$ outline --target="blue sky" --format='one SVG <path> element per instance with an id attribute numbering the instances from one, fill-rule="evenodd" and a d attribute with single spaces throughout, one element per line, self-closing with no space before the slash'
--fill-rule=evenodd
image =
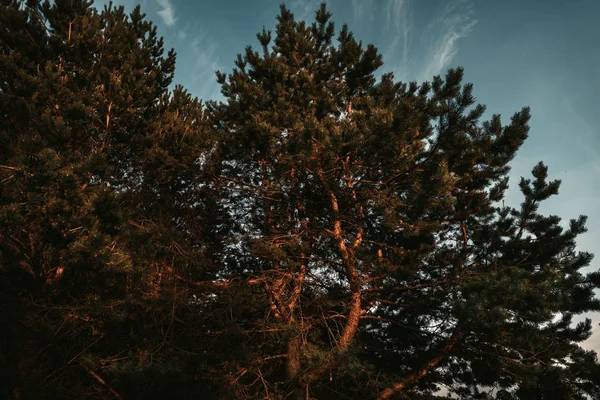
<path id="1" fill-rule="evenodd" d="M 600 239 L 600 130 L 596 122 L 599 113 L 600 75 L 600 0 L 329 0 L 328 5 L 338 28 L 345 22 L 362 43 L 374 43 L 383 55 L 384 63 L 381 72 L 392 71 L 399 80 L 421 82 L 456 66 L 464 66 L 466 81 L 474 83 L 474 93 L 480 103 L 487 105 L 488 114 L 501 113 L 507 123 L 512 114 L 523 106 L 530 106 L 532 113 L 530 137 L 512 164 L 512 187 L 516 187 L 517 177 L 526 175 L 540 159 L 548 164 L 551 178 L 563 180 L 560 195 L 547 203 L 543 211 L 561 216 L 566 220 L 582 214 L 588 215 L 588 231 L 578 242 L 580 249 L 598 253 L 591 268 L 600 269 L 600 252 L 597 245 Z M 123 5 L 129 10 L 139 2 L 150 20 L 156 23 L 167 48 L 174 47 L 178 54 L 176 81 L 201 99 L 220 98 L 219 87 L 215 81 L 214 70 L 230 71 L 237 53 L 242 52 L 247 44 L 259 47 L 254 35 L 263 28 L 273 29 L 281 0 L 116 0 L 114 4 Z M 290 0 L 285 2 L 298 19 L 311 19 L 321 0 Z M 593 315 L 595 335 L 583 345 L 600 351 L 600 315 Z M 521 200 L 516 190 L 510 190 L 507 204 L 517 206 Z M 100 8 L 106 1 L 95 1 Z"/>

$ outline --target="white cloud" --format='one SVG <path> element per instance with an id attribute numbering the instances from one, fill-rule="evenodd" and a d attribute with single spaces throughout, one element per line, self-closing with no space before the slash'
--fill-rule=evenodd
<path id="1" fill-rule="evenodd" d="M 428 26 L 431 40 L 429 44 L 429 52 L 426 59 L 426 64 L 420 79 L 423 80 L 429 80 L 435 75 L 441 74 L 451 63 L 458 50 L 458 42 L 469 34 L 476 23 L 474 17 L 473 6 L 471 2 L 466 0 L 458 1 L 446 2 L 444 7 Z"/>
<path id="2" fill-rule="evenodd" d="M 176 21 L 175 12 L 175 8 L 170 0 L 156 0 L 159 7 L 158 13 L 164 23 L 168 26 L 173 26 Z"/>
<path id="3" fill-rule="evenodd" d="M 400 54 L 402 54 L 399 67 L 402 69 L 400 76 L 404 75 L 408 72 L 411 61 L 409 59 L 412 37 L 412 21 L 409 0 L 389 0 L 386 9 L 387 16 L 386 25 L 386 33 L 394 38 L 393 39 L 387 49 L 386 54 L 391 54 L 398 53 L 396 50 L 399 45 L 402 45 Z"/>
<path id="4" fill-rule="evenodd" d="M 363 17 L 365 13 L 364 1 L 356 0 L 352 0 L 353 17 L 355 22 L 363 18 Z"/>
<path id="5" fill-rule="evenodd" d="M 216 83 L 215 71 L 219 70 L 219 58 L 217 54 L 218 44 L 205 32 L 201 32 L 190 42 L 193 58 L 193 69 L 191 83 L 195 88 L 197 93 L 201 98 L 208 99 L 214 99 L 220 96 L 220 86 Z"/>
<path id="6" fill-rule="evenodd" d="M 291 2 L 289 9 L 294 13 L 295 20 L 300 21 L 304 20 L 309 24 L 313 22 L 316 11 L 319 9 L 322 0 L 295 0 Z"/>
<path id="7" fill-rule="evenodd" d="M 435 75 L 442 74 L 446 68 L 450 67 L 453 60 L 458 51 L 458 43 L 469 34 L 476 22 L 474 13 L 472 0 L 456 0 L 443 2 L 441 8 L 434 9 L 422 28 L 414 25 L 420 22 L 414 19 L 414 6 L 419 3 L 408 0 L 389 0 L 383 8 L 385 21 L 382 28 L 386 35 L 392 39 L 383 54 L 393 59 L 393 71 L 398 78 L 405 81 L 412 80 L 422 81 L 429 80 Z M 355 15 L 361 11 L 355 11 Z"/>
<path id="8" fill-rule="evenodd" d="M 396 31 L 400 32 L 408 25 L 406 24 L 410 22 L 407 17 L 407 12 L 409 8 L 409 0 L 389 0 L 387 7 L 387 14 L 386 29 L 389 30 L 392 28 L 392 22 Z"/>
<path id="9" fill-rule="evenodd" d="M 563 108 L 569 116 L 571 130 L 575 124 L 578 128 L 576 130 L 578 134 L 575 138 L 580 144 L 580 149 L 586 153 L 595 171 L 596 176 L 600 176 L 600 153 L 595 146 L 589 145 L 597 140 L 597 131 L 591 121 L 586 120 L 577 109 L 575 105 L 574 99 L 568 96 L 562 97 Z"/>

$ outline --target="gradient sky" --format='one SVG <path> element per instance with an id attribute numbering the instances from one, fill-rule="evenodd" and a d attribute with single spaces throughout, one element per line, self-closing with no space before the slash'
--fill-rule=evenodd
<path id="1" fill-rule="evenodd" d="M 421 82 L 452 67 L 464 66 L 466 81 L 474 83 L 474 93 L 480 103 L 487 105 L 487 116 L 499 112 L 507 123 L 512 114 L 523 106 L 530 106 L 532 115 L 530 136 L 512 163 L 511 184 L 507 204 L 517 207 L 521 200 L 515 188 L 519 176 L 529 176 L 531 168 L 542 159 L 549 167 L 550 178 L 563 180 L 559 196 L 547 202 L 542 211 L 562 216 L 566 221 L 581 214 L 588 215 L 588 232 L 578 240 L 579 248 L 597 254 L 592 269 L 600 269 L 600 207 L 600 132 L 596 124 L 600 110 L 598 103 L 600 90 L 600 0 L 329 0 L 328 5 L 338 29 L 345 22 L 358 40 L 374 44 L 383 55 L 384 64 L 380 72 L 392 71 L 399 80 Z M 231 71 L 235 57 L 248 45 L 260 48 L 254 35 L 264 27 L 273 30 L 281 0 L 115 0 L 113 4 L 124 5 L 128 11 L 137 3 L 141 3 L 143 12 L 158 25 L 159 34 L 165 38 L 166 48 L 174 47 L 179 55 L 174 79 L 202 100 L 220 98 L 219 87 L 215 80 L 214 70 Z M 298 18 L 311 20 L 321 0 L 290 0 L 285 2 Z M 594 336 L 582 345 L 600 351 L 600 314 L 590 315 L 594 322 Z M 96 6 L 100 8 L 108 1 L 96 1 Z"/>

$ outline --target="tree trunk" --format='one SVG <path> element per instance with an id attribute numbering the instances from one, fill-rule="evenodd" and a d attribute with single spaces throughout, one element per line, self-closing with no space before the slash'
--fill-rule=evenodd
<path id="1" fill-rule="evenodd" d="M 288 341 L 287 348 L 286 371 L 286 378 L 292 388 L 293 394 L 291 398 L 297 400 L 304 399 L 304 393 L 303 386 L 300 381 L 301 365 L 300 357 L 301 353 L 301 338 L 295 333 Z"/>

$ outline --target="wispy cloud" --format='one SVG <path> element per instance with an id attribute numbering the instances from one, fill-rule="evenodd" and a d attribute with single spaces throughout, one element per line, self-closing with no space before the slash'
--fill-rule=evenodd
<path id="1" fill-rule="evenodd" d="M 173 26 L 176 21 L 175 12 L 175 8 L 171 0 L 156 0 L 157 4 L 159 8 L 158 13 L 164 23 L 168 26 Z"/>
<path id="2" fill-rule="evenodd" d="M 386 8 L 387 10 L 386 28 L 388 31 L 393 27 L 397 32 L 402 33 L 406 33 L 405 29 L 411 21 L 407 18 L 407 14 L 409 7 L 409 0 L 389 0 Z"/>
<path id="3" fill-rule="evenodd" d="M 580 144 L 582 151 L 586 153 L 587 159 L 591 161 L 591 166 L 595 171 L 596 176 L 600 176 L 600 153 L 597 149 L 597 146 L 589 145 L 592 143 L 598 143 L 597 134 L 597 130 L 592 123 L 582 116 L 580 112 L 575 105 L 574 99 L 569 96 L 564 96 L 562 99 L 563 109 L 565 114 L 569 115 L 569 120 L 572 125 L 577 127 L 576 130 L 578 134 L 575 138 Z"/>
<path id="4" fill-rule="evenodd" d="M 217 42 L 206 33 L 201 32 L 190 42 L 193 58 L 192 64 L 193 64 L 191 83 L 199 97 L 206 99 L 214 99 L 220 96 L 220 87 L 216 81 L 215 72 L 220 69 L 219 64 L 219 58 L 217 54 L 218 47 Z"/>
<path id="5" fill-rule="evenodd" d="M 411 61 L 409 58 L 411 54 L 412 37 L 412 15 L 409 0 L 389 0 L 385 9 L 387 17 L 386 20 L 386 34 L 393 38 L 387 49 L 386 54 L 401 54 L 397 69 L 401 70 L 395 72 L 401 76 L 406 76 L 410 68 Z M 399 45 L 402 48 L 398 49 Z"/>
<path id="6" fill-rule="evenodd" d="M 429 52 L 425 59 L 427 63 L 420 78 L 422 80 L 429 80 L 435 75 L 441 74 L 450 65 L 458 50 L 459 41 L 467 36 L 471 31 L 476 22 L 474 15 L 473 5 L 471 1 L 465 0 L 446 2 L 437 16 L 433 18 L 427 29 L 430 35 Z"/>
<path id="7" fill-rule="evenodd" d="M 352 4 L 353 16 L 355 22 L 360 20 L 364 17 L 365 13 L 365 1 L 357 0 L 352 0 Z"/>
<path id="8" fill-rule="evenodd" d="M 383 8 L 385 24 L 381 27 L 385 34 L 391 39 L 383 54 L 391 59 L 392 69 L 398 79 L 423 81 L 430 80 L 435 75 L 442 74 L 451 64 L 458 51 L 459 42 L 469 34 L 476 22 L 474 13 L 472 0 L 463 0 L 443 1 L 438 9 L 433 9 L 430 14 L 418 19 L 415 18 L 415 7 L 421 4 L 411 0 L 388 0 Z M 364 11 L 360 9 L 354 13 L 360 13 Z"/>
<path id="9" fill-rule="evenodd" d="M 290 9 L 294 14 L 296 20 L 304 20 L 308 23 L 313 22 L 315 13 L 319 8 L 320 4 L 323 0 L 295 0 L 290 3 Z"/>

